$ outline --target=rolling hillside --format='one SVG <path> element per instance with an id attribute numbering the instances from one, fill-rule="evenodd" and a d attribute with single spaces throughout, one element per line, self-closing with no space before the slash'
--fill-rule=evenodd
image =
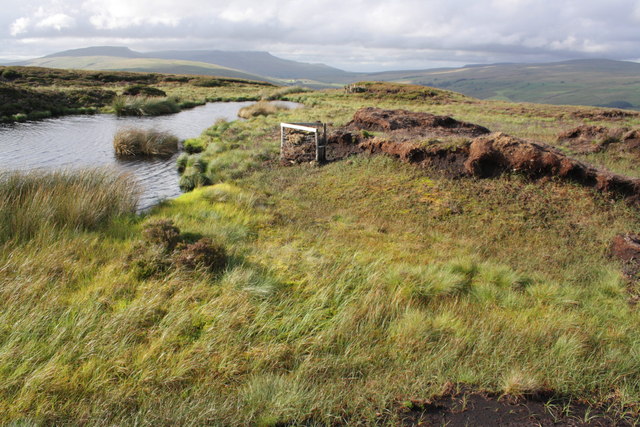
<path id="1" fill-rule="evenodd" d="M 189 60 L 221 65 L 228 67 L 244 70 L 250 73 L 281 79 L 304 79 L 327 83 L 346 83 L 357 79 L 357 74 L 348 72 L 322 64 L 310 64 L 278 58 L 267 52 L 233 52 L 212 50 L 202 51 L 195 50 L 193 51 L 176 51 L 150 52 L 148 56 L 165 59 L 176 60 Z"/>
<path id="2" fill-rule="evenodd" d="M 408 83 L 444 88 L 482 99 L 492 99 L 519 102 L 531 102 L 553 104 L 607 106 L 623 108 L 640 108 L 640 64 L 622 61 L 604 60 L 575 60 L 563 62 L 543 64 L 500 64 L 481 66 L 470 66 L 462 68 L 388 72 L 368 75 L 370 79 Z"/>
<path id="3" fill-rule="evenodd" d="M 41 58 L 19 63 L 20 65 L 97 70 L 114 70 L 211 75 L 269 81 L 274 83 L 303 85 L 315 88 L 333 87 L 364 80 L 410 83 L 451 90 L 482 99 L 502 100 L 516 102 L 531 102 L 560 105 L 585 105 L 640 109 L 640 64 L 631 62 L 607 60 L 577 60 L 553 63 L 473 65 L 460 68 L 394 71 L 375 73 L 352 73 L 322 64 L 312 64 L 282 59 L 265 52 L 248 52 L 211 50 L 165 51 L 140 53 L 124 47 L 102 46 L 64 51 Z"/>
<path id="4" fill-rule="evenodd" d="M 69 50 L 52 54 L 41 58 L 20 63 L 20 65 L 31 65 L 61 68 L 79 67 L 85 69 L 97 69 L 94 67 L 107 67 L 102 69 L 135 71 L 154 71 L 166 73 L 211 74 L 212 70 L 223 68 L 250 74 L 252 79 L 258 78 L 270 81 L 284 80 L 285 83 L 305 83 L 314 86 L 322 86 L 347 83 L 358 80 L 358 74 L 344 71 L 322 64 L 310 64 L 278 58 L 267 52 L 253 51 L 227 51 L 213 50 L 163 51 L 142 53 L 134 51 L 126 47 L 106 46 L 93 47 Z M 227 77 L 238 77 L 237 75 L 217 74 Z M 85 58 L 87 62 L 82 62 L 79 58 Z M 226 69 L 220 72 L 230 73 Z M 97 56 L 100 61 L 94 61 Z"/>
<path id="5" fill-rule="evenodd" d="M 265 81 L 273 81 L 267 77 L 251 74 L 243 71 L 217 65 L 185 60 L 170 60 L 153 58 L 135 57 L 93 56 L 50 56 L 29 61 L 23 65 L 53 68 L 93 70 L 109 70 L 143 72 L 154 72 L 170 74 L 184 74 L 207 75 Z"/>

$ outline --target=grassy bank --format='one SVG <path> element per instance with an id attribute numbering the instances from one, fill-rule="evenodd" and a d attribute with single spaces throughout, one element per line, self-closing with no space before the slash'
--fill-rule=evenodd
<path id="1" fill-rule="evenodd" d="M 137 220 L 117 220 L 117 226 L 3 244 L 0 255 L 0 418 L 3 422 L 172 425 L 177 424 L 398 424 L 403 402 L 431 397 L 458 386 L 514 395 L 537 393 L 562 402 L 581 400 L 608 410 L 612 417 L 637 416 L 640 410 L 640 318 L 633 302 L 638 286 L 626 282 L 617 263 L 606 255 L 613 235 L 640 229 L 637 209 L 580 186 L 553 181 L 532 182 L 514 174 L 486 180 L 452 179 L 384 157 L 355 157 L 321 167 L 309 165 L 278 167 L 279 122 L 325 121 L 341 126 L 360 106 L 373 105 L 446 114 L 518 136 L 552 141 L 560 128 L 586 121 L 573 113 L 588 110 L 483 102 L 442 91 L 416 94 L 386 86 L 367 93 L 313 92 L 290 95 L 307 107 L 232 123 L 220 122 L 201 134 L 195 152 L 180 161 L 212 183 L 164 204 Z M 205 237 L 227 249 L 224 270 L 188 269 L 171 262 L 147 275 L 138 274 L 132 262 L 145 244 L 145 222 L 169 218 L 191 242 Z M 146 261 L 162 263 L 166 255 L 147 253 Z M 636 126 L 635 117 L 621 122 Z"/>
<path id="2" fill-rule="evenodd" d="M 176 99 L 166 97 L 162 98 L 152 97 L 124 97 L 116 97 L 111 105 L 116 115 L 121 116 L 154 116 L 172 114 L 182 111 Z"/>
<path id="3" fill-rule="evenodd" d="M 8 123 L 17 121 L 34 120 L 71 114 L 90 114 L 98 112 L 114 113 L 124 115 L 148 115 L 169 114 L 210 102 L 240 101 L 259 100 L 263 94 L 278 91 L 271 84 L 231 78 L 216 78 L 186 75 L 167 75 L 155 73 L 135 73 L 131 72 L 63 70 L 34 67 L 0 67 L 0 122 Z M 153 98 L 162 93 L 164 98 Z M 126 96 L 137 94 L 141 96 Z"/>
<path id="4" fill-rule="evenodd" d="M 25 173 L 15 172 L 3 172 L 0 177 L 0 242 L 19 241 L 28 240 L 40 234 L 61 231 L 77 231 L 97 229 L 118 216 L 135 212 L 138 194 L 132 178 L 106 169 L 92 169 L 73 171 L 43 172 L 37 171 Z"/>

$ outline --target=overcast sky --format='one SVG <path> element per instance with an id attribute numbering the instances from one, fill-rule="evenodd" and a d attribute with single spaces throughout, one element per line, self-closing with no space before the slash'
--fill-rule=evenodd
<path id="1" fill-rule="evenodd" d="M 640 0 L 232 0 L 0 0 L 0 58 L 18 59 L 42 56 L 59 50 L 100 45 L 126 46 L 139 51 L 177 49 L 264 50 L 284 58 L 310 62 L 321 62 L 351 71 L 429 68 L 477 63 L 514 62 L 541 62 L 588 57 L 634 60 L 640 59 Z"/>

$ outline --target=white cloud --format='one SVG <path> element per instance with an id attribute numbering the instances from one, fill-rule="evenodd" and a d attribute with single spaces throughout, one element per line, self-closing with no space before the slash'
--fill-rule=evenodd
<path id="1" fill-rule="evenodd" d="M 102 44 L 119 44 L 123 40 L 129 40 L 128 45 L 141 50 L 172 48 L 194 49 L 198 48 L 277 51 L 279 55 L 355 68 L 396 67 L 419 67 L 434 63 L 471 62 L 537 61 L 595 56 L 604 56 L 619 59 L 640 57 L 640 33 L 636 30 L 640 17 L 640 0 L 511 0 L 233 0 L 39 0 L 0 0 L 0 7 L 5 6 L 0 17 L 0 28 L 5 28 L 5 35 L 0 34 L 0 57 L 24 54 L 10 50 L 27 49 L 26 40 L 45 40 L 36 55 L 50 53 L 59 46 L 63 49 Z M 38 43 L 28 43 L 28 49 L 35 49 Z"/>
<path id="2" fill-rule="evenodd" d="M 142 26 L 147 24 L 154 25 L 176 26 L 180 23 L 181 17 L 185 15 L 184 11 L 192 7 L 193 0 L 183 0 L 179 2 L 163 0 L 153 2 L 136 0 L 112 0 L 108 1 L 98 0 L 88 0 L 81 3 L 82 12 L 86 13 L 88 22 L 95 28 L 99 30 L 111 30 Z M 196 8 L 190 10 L 196 15 L 203 10 L 203 5 L 199 4 Z"/>
<path id="3" fill-rule="evenodd" d="M 54 29 L 58 31 L 74 26 L 75 22 L 75 19 L 65 14 L 61 13 L 56 13 L 56 14 L 48 16 L 39 21 L 36 25 L 38 28 L 42 28 L 46 29 L 49 28 Z"/>
<path id="4" fill-rule="evenodd" d="M 26 17 L 20 17 L 13 22 L 10 27 L 10 34 L 15 37 L 26 32 L 28 28 L 30 23 L 30 19 Z"/>

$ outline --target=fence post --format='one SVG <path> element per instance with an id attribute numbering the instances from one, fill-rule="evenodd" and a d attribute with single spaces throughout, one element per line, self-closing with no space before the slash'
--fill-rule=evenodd
<path id="1" fill-rule="evenodd" d="M 284 159 L 284 150 L 285 134 L 285 128 L 283 123 L 281 123 L 281 137 L 280 156 L 281 160 Z"/>

